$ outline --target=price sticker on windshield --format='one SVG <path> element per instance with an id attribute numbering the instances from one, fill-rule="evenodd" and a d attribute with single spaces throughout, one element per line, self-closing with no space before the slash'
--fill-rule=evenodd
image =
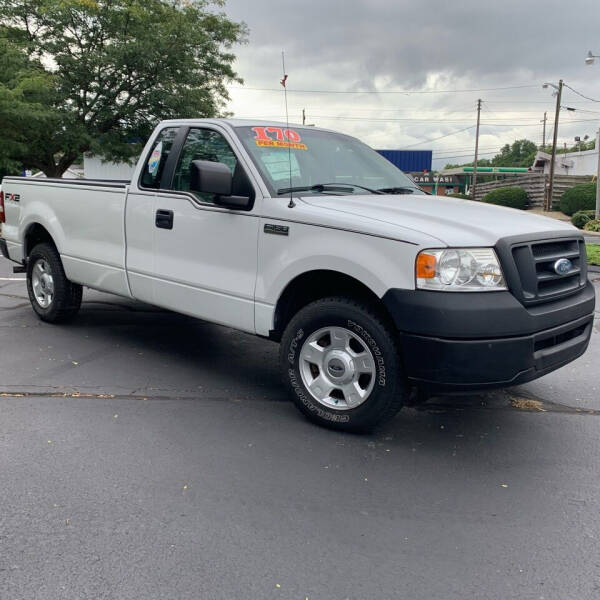
<path id="1" fill-rule="evenodd" d="M 260 147 L 289 148 L 299 150 L 307 150 L 306 144 L 302 143 L 302 138 L 298 132 L 290 128 L 283 129 L 279 127 L 253 127 L 255 144 Z"/>

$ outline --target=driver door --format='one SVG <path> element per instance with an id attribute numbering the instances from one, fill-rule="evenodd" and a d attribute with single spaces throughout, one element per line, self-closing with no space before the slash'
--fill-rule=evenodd
<path id="1" fill-rule="evenodd" d="M 155 208 L 154 275 L 154 303 L 173 310 L 254 333 L 254 294 L 257 271 L 257 246 L 260 221 L 255 210 L 233 210 L 214 205 L 214 196 L 190 191 L 190 167 L 193 160 L 206 160 L 224 163 L 231 169 L 238 195 L 255 195 L 255 191 L 238 156 L 227 138 L 227 132 L 216 127 L 189 127 L 175 167 L 169 189 L 157 190 Z"/>

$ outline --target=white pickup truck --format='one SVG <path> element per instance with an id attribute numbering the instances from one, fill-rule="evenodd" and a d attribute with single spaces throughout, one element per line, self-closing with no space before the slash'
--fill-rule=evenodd
<path id="1" fill-rule="evenodd" d="M 595 295 L 588 281 L 584 240 L 576 229 L 559 221 L 493 205 L 424 194 L 407 176 L 358 139 L 328 130 L 269 122 L 207 119 L 161 122 L 147 144 L 131 181 L 69 180 L 4 177 L 0 210 L 2 254 L 25 270 L 32 307 L 42 320 L 55 323 L 73 319 L 80 307 L 83 286 L 138 300 L 279 341 L 282 377 L 298 408 L 313 421 L 340 429 L 365 430 L 390 417 L 405 403 L 411 390 L 446 391 L 507 386 L 529 381 L 564 365 L 586 352 L 592 329 Z"/>

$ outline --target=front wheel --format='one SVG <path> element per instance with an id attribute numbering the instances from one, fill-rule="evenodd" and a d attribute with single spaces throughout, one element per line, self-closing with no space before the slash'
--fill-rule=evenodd
<path id="1" fill-rule="evenodd" d="M 71 282 L 67 278 L 59 254 L 53 245 L 46 243 L 42 243 L 35 246 L 31 252 L 27 265 L 27 288 L 32 308 L 43 321 L 54 323 L 66 322 L 74 318 L 78 312 L 82 301 L 82 286 Z"/>
<path id="2" fill-rule="evenodd" d="M 290 322 L 283 335 L 280 351 L 280 362 L 283 380 L 291 392 L 296 406 L 311 420 L 327 427 L 350 431 L 368 431 L 384 420 L 390 419 L 402 406 L 408 393 L 392 328 L 382 317 L 366 305 L 348 298 L 336 297 L 316 301 L 301 309 Z"/>

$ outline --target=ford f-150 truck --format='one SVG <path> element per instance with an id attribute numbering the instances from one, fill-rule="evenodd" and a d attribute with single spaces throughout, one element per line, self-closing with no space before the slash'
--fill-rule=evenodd
<path id="1" fill-rule="evenodd" d="M 131 181 L 40 179 L 5 177 L 2 186 L 0 250 L 27 273 L 27 287 L 33 309 L 43 321 L 55 323 L 71 320 L 79 311 L 84 286 L 137 300 L 279 341 L 282 377 L 297 407 L 312 420 L 341 430 L 368 429 L 397 412 L 413 389 L 430 391 L 467 390 L 514 385 L 537 378 L 574 360 L 586 351 L 592 330 L 595 295 L 588 278 L 584 239 L 574 227 L 555 220 L 489 204 L 425 194 L 412 180 L 361 141 L 347 135 L 317 128 L 256 121 L 206 119 L 162 121 L 147 143 Z"/>

